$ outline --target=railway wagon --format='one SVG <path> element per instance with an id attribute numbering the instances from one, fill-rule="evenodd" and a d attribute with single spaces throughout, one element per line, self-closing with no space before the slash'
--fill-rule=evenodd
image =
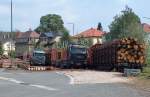
<path id="1" fill-rule="evenodd" d="M 123 71 L 124 68 L 138 69 L 142 69 L 145 63 L 145 46 L 144 44 L 140 44 L 137 40 L 129 37 L 130 38 L 127 38 L 116 40 L 110 42 L 106 42 L 102 44 L 97 44 L 91 47 L 90 46 L 89 53 L 89 58 L 88 56 L 89 63 L 89 67 L 90 67 L 103 70 L 113 70 L 114 68 L 118 71 Z"/>
<path id="2" fill-rule="evenodd" d="M 60 64 L 61 66 L 62 60 L 65 61 L 67 60 L 67 50 L 63 48 L 59 49 L 57 49 L 53 48 L 52 50 L 51 48 L 51 54 L 50 52 L 51 56 L 51 62 L 52 66 L 57 67 L 61 67 Z"/>

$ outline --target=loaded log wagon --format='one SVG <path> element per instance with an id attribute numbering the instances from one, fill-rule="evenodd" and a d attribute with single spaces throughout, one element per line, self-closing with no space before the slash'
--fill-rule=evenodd
<path id="1" fill-rule="evenodd" d="M 67 48 L 63 48 L 57 49 L 56 48 L 51 50 L 51 62 L 53 66 L 61 68 L 74 68 L 78 67 L 79 68 L 83 68 L 87 67 L 87 48 L 85 48 L 85 47 L 78 44 L 70 44 Z"/>
<path id="2" fill-rule="evenodd" d="M 138 43 L 135 39 L 131 38 L 125 38 L 123 39 L 115 40 L 111 42 L 107 42 L 102 44 L 97 44 L 93 46 L 89 49 L 89 55 L 88 59 L 89 63 L 89 67 L 92 67 L 103 70 L 113 70 L 114 68 L 118 71 L 122 71 L 125 68 L 138 69 L 142 69 L 145 63 L 145 45 Z"/>

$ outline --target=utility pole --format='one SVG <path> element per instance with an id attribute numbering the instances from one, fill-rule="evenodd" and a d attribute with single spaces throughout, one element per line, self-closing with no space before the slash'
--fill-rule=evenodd
<path id="1" fill-rule="evenodd" d="M 12 9 L 13 5 L 12 0 L 11 1 L 11 34 L 13 31 L 13 7 Z"/>
<path id="2" fill-rule="evenodd" d="M 12 50 L 13 49 L 12 45 L 13 47 L 13 35 L 11 35 L 13 32 L 13 5 L 12 0 L 11 1 L 11 34 L 10 34 L 12 39 L 11 40 L 10 44 L 11 44 L 10 56 L 11 58 L 11 65 L 13 65 Z"/>
<path id="3" fill-rule="evenodd" d="M 75 30 L 74 32 L 75 29 L 75 24 L 73 23 L 67 23 L 72 25 L 72 30 L 74 36 L 75 32 L 74 34 Z"/>

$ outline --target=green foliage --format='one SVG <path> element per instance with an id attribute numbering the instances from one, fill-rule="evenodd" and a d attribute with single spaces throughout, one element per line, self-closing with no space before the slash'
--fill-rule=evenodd
<path id="1" fill-rule="evenodd" d="M 107 36 L 106 34 L 106 39 L 109 40 L 118 39 L 126 37 L 131 37 L 135 38 L 141 42 L 144 42 L 144 35 L 140 19 L 132 10 L 131 8 L 127 7 L 126 8 L 126 9 L 122 11 L 122 14 L 120 15 L 115 16 L 114 19 L 114 20 L 109 27 L 111 34 L 110 32 Z"/>
<path id="2" fill-rule="evenodd" d="M 63 47 L 64 48 L 66 48 L 70 42 L 71 41 L 70 36 L 68 32 L 69 31 L 65 31 L 62 36 L 61 41 L 59 45 Z"/>
<path id="3" fill-rule="evenodd" d="M 71 41 L 70 35 L 69 34 L 67 30 L 64 32 L 63 33 L 63 34 L 59 42 L 55 43 L 53 47 L 56 48 L 67 48 L 67 47 Z"/>
<path id="4" fill-rule="evenodd" d="M 64 26 L 64 23 L 61 17 L 61 16 L 54 14 L 49 14 L 45 16 L 43 16 L 41 17 L 40 22 L 40 26 L 35 29 L 36 32 L 65 32 L 66 30 Z"/>
<path id="5" fill-rule="evenodd" d="M 150 45 L 147 45 L 146 54 L 146 64 L 150 64 Z"/>
<path id="6" fill-rule="evenodd" d="M 0 43 L 0 55 L 3 55 L 4 49 L 3 51 L 2 43 Z"/>
<path id="7" fill-rule="evenodd" d="M 150 79 L 150 45 L 147 45 L 146 54 L 146 65 L 143 69 L 143 72 L 138 76 L 141 78 L 146 79 Z"/>
<path id="8" fill-rule="evenodd" d="M 86 47 L 89 47 L 93 45 L 93 42 L 91 38 L 87 38 L 87 39 L 83 37 L 81 37 L 80 39 L 79 37 L 78 43 Z"/>
<path id="9" fill-rule="evenodd" d="M 150 45 L 150 34 L 145 32 L 144 31 L 145 35 L 145 43 L 149 45 Z"/>
<path id="10" fill-rule="evenodd" d="M 11 51 L 10 50 L 9 55 L 11 58 L 15 58 L 16 56 L 16 52 L 15 51 Z"/>
<path id="11" fill-rule="evenodd" d="M 150 79 L 150 66 L 149 65 L 146 67 L 144 67 L 143 71 L 140 75 L 139 77 L 145 79 Z"/>
<path id="12" fill-rule="evenodd" d="M 99 22 L 97 27 L 97 31 L 98 30 L 102 31 L 103 29 L 101 23 Z"/>
<path id="13" fill-rule="evenodd" d="M 61 40 L 64 41 L 70 41 L 70 36 L 68 32 L 69 31 L 67 31 L 63 32 L 63 34 Z"/>

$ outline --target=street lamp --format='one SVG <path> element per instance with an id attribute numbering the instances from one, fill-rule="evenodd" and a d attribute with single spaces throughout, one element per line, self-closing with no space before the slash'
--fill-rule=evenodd
<path id="1" fill-rule="evenodd" d="M 149 19 L 150 19 L 149 17 L 144 17 L 142 18 Z"/>
<path id="2" fill-rule="evenodd" d="M 74 23 L 67 23 L 70 24 L 72 25 L 73 36 L 74 35 L 75 25 Z"/>

